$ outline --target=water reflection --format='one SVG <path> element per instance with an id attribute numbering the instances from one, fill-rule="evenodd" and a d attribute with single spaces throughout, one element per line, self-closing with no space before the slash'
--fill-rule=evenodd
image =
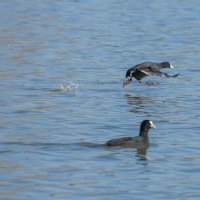
<path id="1" fill-rule="evenodd" d="M 148 116 L 151 117 L 153 112 L 155 112 L 155 108 L 156 110 L 162 108 L 163 108 L 163 104 L 166 102 L 164 100 L 160 99 L 159 100 L 149 95 L 150 96 L 141 95 L 131 96 L 133 95 L 126 94 L 125 97 L 127 101 L 128 104 L 132 106 L 132 108 L 128 111 L 130 112 L 144 114 L 148 117 Z"/>
<path id="2" fill-rule="evenodd" d="M 152 98 L 149 96 L 141 95 L 133 96 L 129 94 L 125 94 L 125 98 L 127 99 L 128 104 L 133 105 L 141 106 L 146 104 L 150 102 L 154 102 Z"/>
<path id="3" fill-rule="evenodd" d="M 99 144 L 87 142 L 82 142 L 84 143 L 80 143 L 80 145 L 88 148 L 105 148 L 107 150 L 119 150 L 120 153 L 120 150 L 125 149 L 130 149 L 134 150 L 134 154 L 140 158 L 140 160 L 147 160 L 147 155 L 146 157 L 147 151 L 148 148 L 145 148 L 139 149 L 132 147 L 130 147 L 126 148 L 128 147 L 115 146 L 109 147 L 111 146 L 107 146 L 104 144 Z"/>
<path id="4" fill-rule="evenodd" d="M 137 154 L 141 156 L 145 156 L 147 153 L 147 148 L 142 148 L 144 149 L 137 149 Z"/>
<path id="5" fill-rule="evenodd" d="M 134 107 L 129 110 L 130 112 L 137 113 L 145 113 L 146 115 L 151 116 L 150 112 L 147 112 L 144 108 L 149 106 L 155 101 L 149 96 L 140 95 L 134 96 L 127 94 L 125 96 L 126 100 L 127 98 L 127 103 L 134 106 Z"/>

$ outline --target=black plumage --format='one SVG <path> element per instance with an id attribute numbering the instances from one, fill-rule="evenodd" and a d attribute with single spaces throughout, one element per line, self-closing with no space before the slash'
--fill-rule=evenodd
<path id="1" fill-rule="evenodd" d="M 169 63 L 171 62 L 163 62 L 159 63 L 153 62 L 146 62 L 139 64 L 127 70 L 126 75 L 126 79 L 123 84 L 123 86 L 125 86 L 129 84 L 132 80 L 133 77 L 140 82 L 141 82 L 142 79 L 147 76 L 154 75 L 159 76 L 165 78 L 173 77 L 177 77 L 179 74 L 172 75 L 172 76 L 167 74 L 160 71 L 160 69 L 165 68 L 173 68 L 173 66 Z"/>
<path id="2" fill-rule="evenodd" d="M 114 146 L 129 147 L 138 148 L 136 149 L 141 149 L 148 148 L 149 144 L 148 132 L 150 128 L 156 128 L 152 121 L 148 120 L 145 120 L 141 123 L 139 136 L 131 137 L 124 137 L 116 139 L 110 140 L 109 141 L 105 143 L 105 146 L 111 147 Z"/>

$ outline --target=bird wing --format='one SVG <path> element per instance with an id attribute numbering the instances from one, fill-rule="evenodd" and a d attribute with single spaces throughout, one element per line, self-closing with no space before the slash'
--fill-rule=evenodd
<path id="1" fill-rule="evenodd" d="M 135 68 L 140 70 L 148 68 L 152 68 L 156 70 L 160 70 L 161 69 L 161 65 L 160 67 L 159 63 L 151 62 L 146 62 L 139 64 L 134 67 Z"/>
<path id="2" fill-rule="evenodd" d="M 104 145 L 111 146 L 134 146 L 134 145 L 136 146 L 142 144 L 143 144 L 143 140 L 142 137 L 138 136 L 134 136 L 136 137 L 124 137 L 116 139 L 111 140 L 105 143 L 107 144 Z"/>
<path id="3" fill-rule="evenodd" d="M 159 71 L 160 69 L 160 67 L 158 63 L 148 62 L 143 63 L 139 64 L 132 68 L 135 69 L 136 72 L 138 72 L 142 73 L 147 76 L 154 75 L 164 77 L 168 76 L 166 74 Z"/>
<path id="4" fill-rule="evenodd" d="M 131 138 L 133 137 L 121 137 L 123 138 L 114 139 L 107 142 L 106 143 L 107 146 L 120 146 L 125 143 L 133 139 Z"/>
<path id="5" fill-rule="evenodd" d="M 147 75 L 153 75 L 149 73 L 151 72 L 150 71 L 153 69 L 159 71 L 160 68 L 156 65 L 158 63 L 148 62 L 143 62 L 145 63 L 138 64 L 133 67 L 129 68 L 126 73 L 126 77 L 132 77 L 134 73 L 141 72 Z"/>
<path id="6" fill-rule="evenodd" d="M 158 70 L 156 70 L 150 67 L 144 69 L 140 69 L 141 72 L 148 75 L 153 75 L 165 78 L 169 78 L 169 75 Z"/>

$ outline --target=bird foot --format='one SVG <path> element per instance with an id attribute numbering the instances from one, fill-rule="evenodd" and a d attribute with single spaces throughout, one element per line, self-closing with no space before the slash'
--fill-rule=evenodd
<path id="1" fill-rule="evenodd" d="M 130 79 L 126 79 L 123 83 L 123 87 L 124 87 L 130 83 L 131 83 L 132 80 Z"/>

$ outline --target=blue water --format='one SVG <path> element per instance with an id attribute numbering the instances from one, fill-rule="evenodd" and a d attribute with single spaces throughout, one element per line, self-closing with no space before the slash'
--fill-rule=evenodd
<path id="1" fill-rule="evenodd" d="M 18 0 L 1 0 L 0 5 L 0 130 L 1 135 L 0 146 L 0 200 L 47 199 L 97 199 L 102 200 L 135 199 L 139 200 L 152 199 L 163 199 L 198 200 L 200 195 L 200 145 L 200 81 L 199 77 L 200 69 L 199 63 L 200 51 L 200 1 L 172 0 L 164 1 L 100 0 L 69 0 L 65 1 L 37 0 L 32 1 Z M 159 86 L 148 86 L 140 84 L 135 81 L 123 89 L 122 84 L 126 70 L 130 67 L 145 61 L 170 61 L 176 69 L 162 70 L 170 74 L 180 73 L 179 77 L 172 79 L 164 79 L 157 77 L 150 77 L 145 79 L 160 82 Z M 105 148 L 100 145 L 111 139 L 126 136 L 134 136 L 138 134 L 140 122 L 145 119 L 152 120 L 158 128 L 150 130 L 150 147 L 145 154 L 139 154 L 136 149 L 126 148 Z"/>

